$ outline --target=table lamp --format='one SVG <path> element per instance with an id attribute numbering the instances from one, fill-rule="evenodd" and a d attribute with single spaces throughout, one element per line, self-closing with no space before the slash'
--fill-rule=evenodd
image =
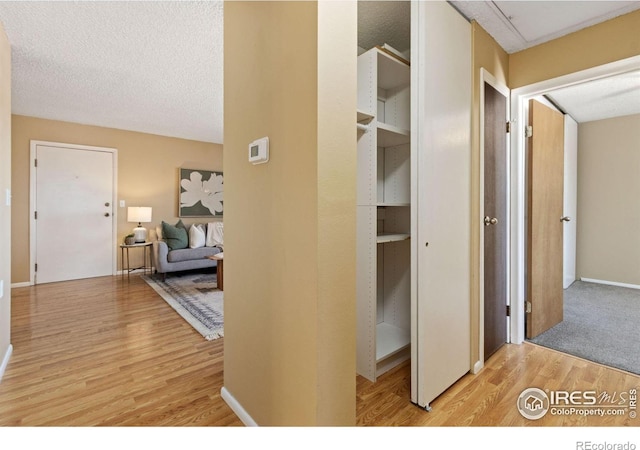
<path id="1" fill-rule="evenodd" d="M 141 223 L 146 223 L 151 222 L 152 214 L 152 207 L 128 207 L 128 211 L 127 222 L 137 222 L 138 226 L 133 229 L 135 243 L 142 243 L 146 241 L 147 234 L 147 230 L 141 226 Z"/>

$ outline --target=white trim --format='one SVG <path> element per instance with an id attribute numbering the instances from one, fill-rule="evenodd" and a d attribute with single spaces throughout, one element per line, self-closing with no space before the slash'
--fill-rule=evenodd
<path id="1" fill-rule="evenodd" d="M 223 399 L 238 417 L 243 423 L 247 426 L 257 427 L 258 425 L 242 406 L 230 393 L 224 386 L 221 389 L 221 396 Z"/>
<path id="2" fill-rule="evenodd" d="M 524 278 L 526 266 L 525 257 L 525 218 L 524 214 L 525 202 L 524 150 L 525 146 L 524 129 L 524 108 L 528 99 L 552 90 L 623 73 L 640 69 L 640 56 L 633 57 L 532 84 L 512 90 L 511 103 L 512 118 L 515 128 L 511 134 L 512 151 L 513 156 L 511 168 L 511 190 L 512 194 L 511 207 L 511 230 L 512 234 L 511 245 L 511 277 L 512 321 L 511 334 L 512 342 L 518 344 L 524 341 L 525 316 L 524 312 L 525 292 Z"/>
<path id="3" fill-rule="evenodd" d="M 485 82 L 490 85 L 506 98 L 506 108 L 505 127 L 510 118 L 510 91 L 508 87 L 500 82 L 489 72 L 485 68 L 480 68 L 480 77 L 479 124 L 479 131 L 480 135 L 479 144 L 479 223 L 480 230 L 479 249 L 479 275 L 478 279 L 479 287 L 479 346 L 478 350 L 479 360 L 472 364 L 472 373 L 477 374 L 484 365 L 484 224 L 483 220 L 484 214 L 484 115 Z M 507 157 L 506 161 L 507 173 L 506 225 L 507 233 L 506 237 L 507 261 L 509 260 L 510 247 L 508 243 L 510 239 L 510 191 L 509 187 L 510 181 L 510 139 L 506 136 L 507 141 L 506 146 Z M 509 282 L 510 276 L 508 264 L 507 267 L 507 304 L 510 304 L 509 293 Z M 510 321 L 507 317 L 507 329 L 510 329 Z M 510 342 L 510 333 L 508 333 L 507 342 Z"/>
<path id="4" fill-rule="evenodd" d="M 627 288 L 636 289 L 640 289 L 640 285 L 624 283 L 610 281 L 594 279 L 587 278 L 581 277 L 580 280 L 584 282 L 599 284 L 608 285 Z"/>
<path id="5" fill-rule="evenodd" d="M 28 287 L 34 285 L 30 282 L 21 282 L 17 283 L 13 283 L 11 284 L 11 288 L 15 288 Z"/>
<path id="6" fill-rule="evenodd" d="M 112 202 L 113 207 L 112 214 L 112 275 L 117 275 L 117 226 L 118 222 L 117 213 L 117 197 L 118 175 L 117 171 L 118 165 L 118 150 L 114 148 L 83 145 L 46 141 L 34 140 L 30 140 L 30 178 L 29 182 L 30 186 L 30 215 L 29 219 L 30 229 L 29 241 L 30 247 L 30 285 L 36 285 L 35 269 L 36 253 L 36 226 L 34 217 L 34 213 L 36 208 L 36 168 L 34 162 L 36 158 L 36 150 L 38 145 L 93 151 L 107 152 L 112 154 L 113 191 Z"/>
<path id="7" fill-rule="evenodd" d="M 0 365 L 0 382 L 1 382 L 7 366 L 9 362 L 13 349 L 13 345 L 9 344 L 1 364 Z"/>
<path id="8" fill-rule="evenodd" d="M 134 275 L 138 274 L 143 275 L 147 274 L 149 271 L 149 269 L 137 268 L 136 269 L 132 269 L 129 273 L 130 275 Z M 117 273 L 112 276 L 125 276 L 127 275 L 127 271 L 122 269 L 115 272 Z M 153 275 L 155 269 L 150 270 L 151 271 Z"/>
<path id="9" fill-rule="evenodd" d="M 410 126 L 411 130 L 410 141 L 411 200 L 410 215 L 411 250 L 410 261 L 410 277 L 411 281 L 410 302 L 411 340 L 410 351 L 411 379 L 410 399 L 414 404 L 418 404 L 418 356 L 419 352 L 418 329 L 418 284 L 417 279 L 418 273 L 418 230 L 417 209 L 419 193 L 417 187 L 418 164 L 417 155 L 418 144 L 421 138 L 421 127 L 417 125 L 420 114 L 417 101 L 410 101 Z M 424 71 L 424 60 L 420 58 L 424 41 L 424 30 L 420 23 L 420 12 L 422 7 L 418 1 L 411 1 L 411 58 L 410 77 L 411 81 L 410 90 L 412 99 L 418 99 L 422 84 Z"/>

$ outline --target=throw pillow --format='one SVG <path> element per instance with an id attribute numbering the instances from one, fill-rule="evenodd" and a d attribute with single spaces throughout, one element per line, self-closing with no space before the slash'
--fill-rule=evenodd
<path id="1" fill-rule="evenodd" d="M 188 247 L 188 237 L 187 232 L 183 225 L 179 226 L 183 223 L 180 221 L 174 226 L 170 225 L 163 221 L 162 224 L 162 234 L 165 241 L 170 250 L 183 249 Z"/>
<path id="2" fill-rule="evenodd" d="M 157 238 L 157 240 L 163 240 L 162 227 L 163 226 L 157 226 L 155 227 Z"/>
<path id="3" fill-rule="evenodd" d="M 212 247 L 216 246 L 221 247 L 223 246 L 223 222 L 212 222 L 207 224 L 206 245 L 208 247 Z"/>
<path id="4" fill-rule="evenodd" d="M 193 224 L 189 231 L 189 248 L 199 248 L 205 246 L 205 232 L 203 224 Z"/>

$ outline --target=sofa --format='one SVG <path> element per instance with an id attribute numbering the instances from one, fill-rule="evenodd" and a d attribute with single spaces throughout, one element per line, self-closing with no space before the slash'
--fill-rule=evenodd
<path id="1" fill-rule="evenodd" d="M 188 236 L 188 245 L 183 248 L 177 248 L 170 238 L 166 237 L 162 227 L 166 230 L 165 223 L 156 228 L 156 238 L 153 242 L 153 262 L 156 273 L 166 279 L 167 273 L 190 270 L 212 268 L 217 266 L 217 261 L 207 258 L 223 251 L 222 232 L 222 223 L 218 222 L 207 224 L 200 224 L 182 225 Z M 204 240 L 194 238 L 197 230 L 192 230 L 192 226 L 206 230 L 206 236 Z M 179 228 L 180 222 L 171 228 Z"/>

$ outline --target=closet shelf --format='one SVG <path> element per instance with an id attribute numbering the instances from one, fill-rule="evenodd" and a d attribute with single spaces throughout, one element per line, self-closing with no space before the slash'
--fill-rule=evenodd
<path id="1" fill-rule="evenodd" d="M 378 87 L 386 90 L 398 88 L 400 86 L 410 86 L 410 69 L 409 65 L 379 48 L 375 48 L 379 55 L 378 62 Z"/>
<path id="2" fill-rule="evenodd" d="M 376 240 L 377 244 L 380 244 L 392 242 L 402 241 L 410 239 L 410 234 L 406 233 L 381 233 L 376 235 Z"/>
<path id="3" fill-rule="evenodd" d="M 377 123 L 378 137 L 378 145 L 381 147 L 393 147 L 410 143 L 410 131 L 385 123 L 379 122 Z"/>
<path id="4" fill-rule="evenodd" d="M 406 202 L 380 202 L 375 206 L 382 207 L 406 207 L 410 206 L 410 203 Z"/>
<path id="5" fill-rule="evenodd" d="M 379 362 L 400 351 L 409 346 L 411 341 L 410 334 L 410 330 L 401 328 L 385 322 L 382 322 L 376 325 L 376 361 Z"/>

